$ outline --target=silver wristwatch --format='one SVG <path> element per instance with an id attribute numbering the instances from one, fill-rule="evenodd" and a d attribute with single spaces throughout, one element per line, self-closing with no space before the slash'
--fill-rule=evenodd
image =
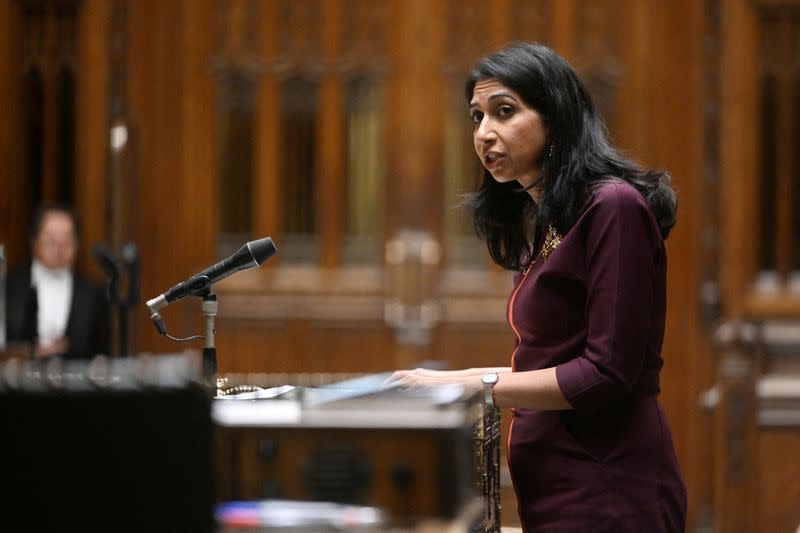
<path id="1" fill-rule="evenodd" d="M 497 408 L 494 402 L 493 393 L 493 389 L 494 385 L 498 382 L 499 376 L 497 372 L 489 372 L 484 374 L 481 379 L 483 384 L 484 392 L 484 402 L 487 407 L 492 408 Z"/>

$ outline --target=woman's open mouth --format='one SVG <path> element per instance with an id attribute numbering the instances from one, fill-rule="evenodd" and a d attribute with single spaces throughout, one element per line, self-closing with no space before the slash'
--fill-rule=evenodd
<path id="1" fill-rule="evenodd" d="M 495 168 L 501 164 L 505 157 L 504 155 L 498 152 L 493 151 L 486 154 L 483 159 L 484 165 L 488 170 Z"/>

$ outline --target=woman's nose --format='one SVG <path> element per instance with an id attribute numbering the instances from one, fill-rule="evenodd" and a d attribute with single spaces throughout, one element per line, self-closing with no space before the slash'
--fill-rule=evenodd
<path id="1" fill-rule="evenodd" d="M 475 131 L 475 140 L 484 143 L 492 142 L 496 137 L 495 132 L 489 120 L 483 119 L 478 125 Z"/>

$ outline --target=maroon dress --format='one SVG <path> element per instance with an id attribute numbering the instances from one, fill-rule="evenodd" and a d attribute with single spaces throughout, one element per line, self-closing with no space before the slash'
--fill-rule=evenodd
<path id="1" fill-rule="evenodd" d="M 525 532 L 676 532 L 685 530 L 686 494 L 665 413 L 657 400 L 666 304 L 666 252 L 651 209 L 635 188 L 622 180 L 608 180 L 597 185 L 585 211 L 547 259 L 537 258 L 527 274 L 518 276 L 508 304 L 508 320 L 518 339 L 512 362 L 514 372 L 556 367 L 557 384 L 574 409 L 562 411 L 515 409 L 509 436 L 508 459 Z"/>

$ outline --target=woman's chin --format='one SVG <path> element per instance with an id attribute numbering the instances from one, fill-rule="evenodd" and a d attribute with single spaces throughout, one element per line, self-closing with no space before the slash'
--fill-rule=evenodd
<path id="1" fill-rule="evenodd" d="M 510 177 L 504 173 L 500 172 L 493 172 L 489 171 L 495 181 L 502 184 L 514 181 L 517 181 L 512 177 Z"/>

